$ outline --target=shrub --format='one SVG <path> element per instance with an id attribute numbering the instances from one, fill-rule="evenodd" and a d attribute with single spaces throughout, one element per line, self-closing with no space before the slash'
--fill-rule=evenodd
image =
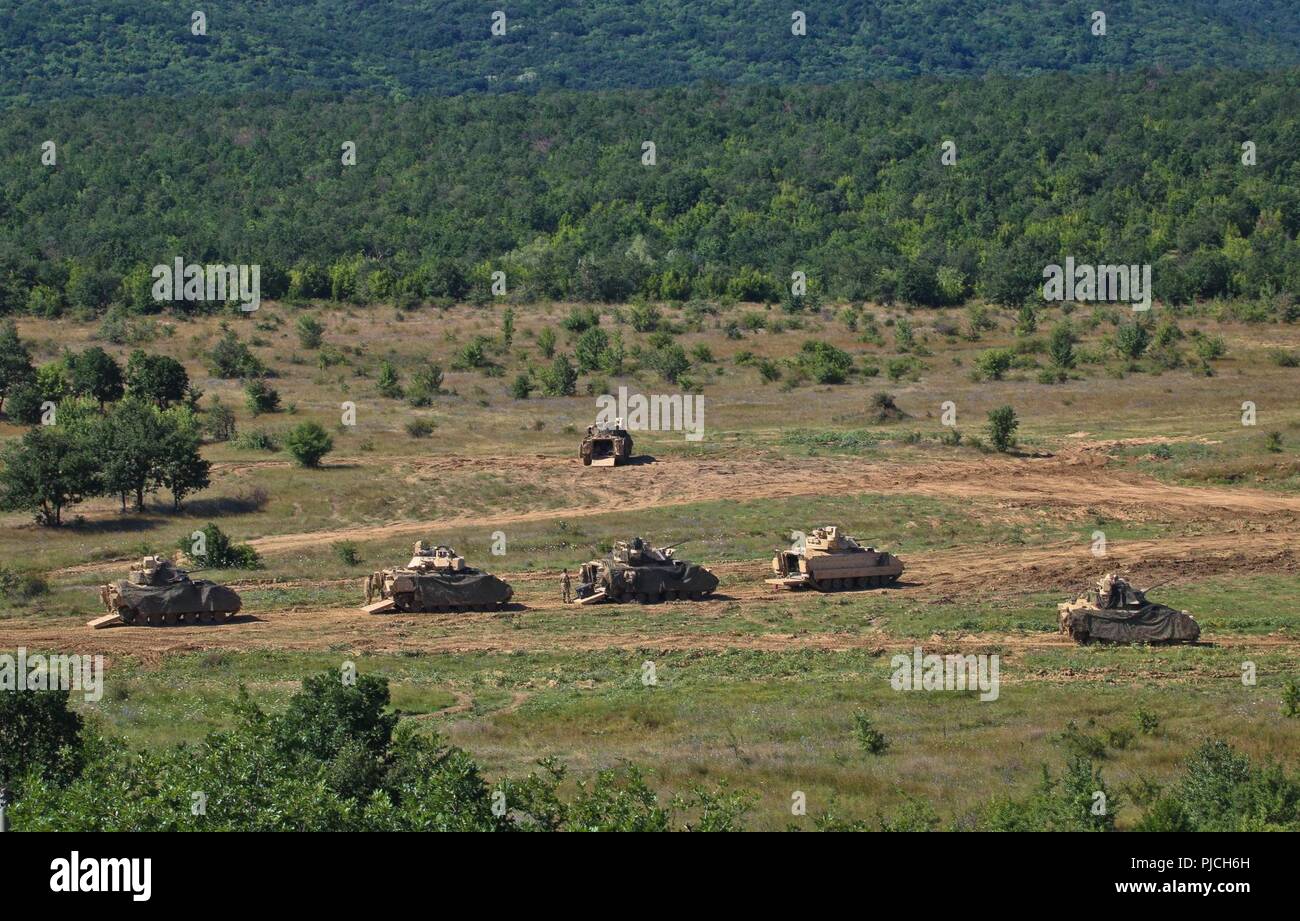
<path id="1" fill-rule="evenodd" d="M 987 349 L 978 356 L 975 363 L 979 375 L 990 380 L 1001 380 L 1012 365 L 1015 356 L 1011 350 L 1003 348 Z"/>
<path id="2" fill-rule="evenodd" d="M 529 374 L 525 372 L 521 372 L 516 377 L 511 384 L 510 389 L 511 396 L 515 399 L 520 400 L 524 400 L 528 399 L 534 387 L 533 382 Z"/>
<path id="3" fill-rule="evenodd" d="M 1293 677 L 1289 677 L 1285 681 L 1281 697 L 1281 713 L 1288 718 L 1300 717 L 1300 683 Z"/>
<path id="4" fill-rule="evenodd" d="M 425 438 L 432 434 L 436 427 L 436 423 L 432 419 L 421 417 L 409 419 L 404 425 L 404 429 L 409 436 L 416 439 Z"/>
<path id="5" fill-rule="evenodd" d="M 1160 721 L 1157 715 L 1143 708 L 1139 708 L 1135 714 L 1135 722 L 1139 733 L 1145 735 L 1151 735 L 1155 734 L 1159 727 Z"/>
<path id="6" fill-rule="evenodd" d="M 237 336 L 233 330 L 227 329 L 209 354 L 209 361 L 214 375 L 224 379 L 253 378 L 266 376 L 265 366 Z"/>
<path id="7" fill-rule="evenodd" d="M 245 387 L 246 406 L 253 415 L 257 415 L 276 412 L 280 405 L 280 394 L 262 379 L 249 380 Z"/>
<path id="8" fill-rule="evenodd" d="M 892 395 L 886 392 L 881 391 L 874 393 L 870 400 L 868 409 L 870 417 L 875 424 L 882 424 L 899 421 L 908 415 L 897 407 Z"/>
<path id="9" fill-rule="evenodd" d="M 313 421 L 305 421 L 291 429 L 285 439 L 285 448 L 300 465 L 306 467 L 317 467 L 323 457 L 333 449 L 333 440 L 323 427 Z"/>
<path id="10" fill-rule="evenodd" d="M 826 342 L 815 340 L 809 340 L 804 342 L 797 360 L 802 370 L 814 381 L 821 384 L 838 384 L 845 382 L 853 364 L 853 359 L 848 353 Z"/>
<path id="11" fill-rule="evenodd" d="M 866 754 L 877 755 L 884 753 L 889 748 L 889 743 L 881 732 L 874 727 L 870 719 L 864 711 L 858 710 L 853 714 L 854 726 L 854 736 L 861 751 Z"/>
<path id="12" fill-rule="evenodd" d="M 394 399 L 402 399 L 404 392 L 398 373 L 392 364 L 386 360 L 381 363 L 379 374 L 376 383 L 377 390 L 383 396 Z"/>
<path id="13" fill-rule="evenodd" d="M 1012 407 L 1005 405 L 989 412 L 988 417 L 987 431 L 991 442 L 996 450 L 1004 453 L 1016 444 L 1015 433 L 1018 427 L 1018 420 Z"/>
<path id="14" fill-rule="evenodd" d="M 311 314 L 304 314 L 299 317 L 296 323 L 296 329 L 300 344 L 303 348 L 313 350 L 319 348 L 323 340 L 324 328 L 323 324 Z"/>
<path id="15" fill-rule="evenodd" d="M 555 357 L 551 365 L 540 370 L 539 375 L 543 393 L 549 396 L 573 396 L 576 392 L 577 372 L 567 356 L 561 353 Z"/>
<path id="16" fill-rule="evenodd" d="M 258 450 L 272 452 L 279 451 L 281 446 L 277 437 L 272 433 L 262 430 L 255 430 L 238 434 L 231 442 L 234 447 L 243 450 Z"/>
<path id="17" fill-rule="evenodd" d="M 356 543 L 352 541 L 346 540 L 333 543 L 332 547 L 336 555 L 341 562 L 348 566 L 354 566 L 358 565 L 362 562 Z"/>
<path id="18" fill-rule="evenodd" d="M 176 545 L 197 567 L 207 569 L 254 569 L 260 566 L 260 557 L 250 545 L 234 544 L 226 534 L 215 524 L 209 523 L 202 529 L 180 539 Z"/>

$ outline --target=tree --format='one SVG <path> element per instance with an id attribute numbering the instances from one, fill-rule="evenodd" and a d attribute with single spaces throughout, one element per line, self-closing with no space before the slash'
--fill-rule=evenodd
<path id="1" fill-rule="evenodd" d="M 98 492 L 100 485 L 98 461 L 90 447 L 65 427 L 57 425 L 40 425 L 29 430 L 18 443 L 9 445 L 0 455 L 0 509 L 33 512 L 37 523 L 48 526 L 60 526 L 64 508 Z"/>
<path id="2" fill-rule="evenodd" d="M 546 326 L 539 332 L 536 340 L 540 352 L 543 357 L 550 359 L 554 356 L 556 344 L 556 334 L 551 326 Z"/>
<path id="3" fill-rule="evenodd" d="M 116 401 L 122 397 L 124 390 L 122 369 L 112 357 L 100 347 L 94 346 L 71 358 L 69 366 L 72 389 L 74 393 L 90 396 L 98 402 L 101 412 L 107 402 Z"/>
<path id="4" fill-rule="evenodd" d="M 18 336 L 16 325 L 12 320 L 6 320 L 0 327 L 0 412 L 4 407 L 4 399 L 15 386 L 31 379 L 34 375 L 30 354 L 25 345 Z"/>
<path id="5" fill-rule="evenodd" d="M 579 337 L 575 345 L 575 355 L 579 373 L 590 373 L 601 369 L 604 365 L 605 354 L 609 346 L 609 338 L 605 331 L 598 326 L 593 326 L 585 330 Z"/>
<path id="6" fill-rule="evenodd" d="M 285 447 L 300 465 L 313 468 L 319 466 L 320 460 L 333 449 L 333 440 L 321 425 L 313 421 L 304 421 L 289 431 L 285 439 Z"/>
<path id="7" fill-rule="evenodd" d="M 212 440 L 220 442 L 228 441 L 236 435 L 236 421 L 234 412 L 221 401 L 218 397 L 214 395 L 210 406 L 205 414 L 204 427 L 208 435 Z"/>
<path id="8" fill-rule="evenodd" d="M 105 494 L 120 496 L 122 511 L 126 510 L 127 496 L 134 496 L 134 509 L 143 510 L 145 496 L 159 485 L 160 477 L 159 467 L 165 450 L 164 444 L 168 434 L 162 411 L 139 398 L 129 397 L 114 405 L 101 424 L 86 435 L 93 440 L 102 475 L 102 484 Z"/>
<path id="9" fill-rule="evenodd" d="M 515 329 L 515 313 L 513 307 L 507 307 L 503 314 L 501 330 L 502 342 L 503 348 L 508 351 L 512 346 Z"/>
<path id="10" fill-rule="evenodd" d="M 400 378 L 394 366 L 389 361 L 382 361 L 376 387 L 381 395 L 394 399 L 401 399 L 404 393 Z"/>
<path id="11" fill-rule="evenodd" d="M 1149 326 L 1141 320 L 1119 326 L 1115 333 L 1115 347 L 1121 357 L 1131 360 L 1136 360 L 1142 356 L 1150 342 L 1151 336 Z"/>
<path id="12" fill-rule="evenodd" d="M 991 380 L 1001 380 L 1005 374 L 1010 368 L 1014 359 L 1014 354 L 1008 349 L 997 348 L 985 350 L 976 357 L 976 366 L 980 374 Z"/>
<path id="13" fill-rule="evenodd" d="M 297 319 L 296 328 L 300 343 L 306 349 L 318 349 L 323 341 L 324 327 L 312 314 L 303 314 Z"/>
<path id="14" fill-rule="evenodd" d="M 1019 423 L 1013 408 L 1008 405 L 989 411 L 987 428 L 990 440 L 996 449 L 1001 452 L 1006 452 L 1016 443 L 1015 434 Z"/>
<path id="15" fill-rule="evenodd" d="M 1075 336 L 1071 325 L 1067 322 L 1062 322 L 1053 328 L 1048 345 L 1048 353 L 1053 364 L 1062 371 L 1072 369 L 1076 363 L 1076 358 L 1074 350 Z"/>
<path id="16" fill-rule="evenodd" d="M 0 788 L 21 795 L 21 785 L 26 777 L 33 776 L 61 783 L 71 779 L 80 771 L 83 761 L 82 738 L 83 721 L 76 711 L 68 708 L 68 690 L 20 691 L 10 689 L 0 695 Z"/>
<path id="17" fill-rule="evenodd" d="M 190 382 L 184 367 L 179 361 L 169 356 L 150 354 L 138 349 L 129 356 L 125 377 L 127 393 L 152 403 L 162 409 L 183 400 L 189 389 Z"/>
<path id="18" fill-rule="evenodd" d="M 196 413 L 188 407 L 174 407 L 163 415 L 165 433 L 158 450 L 157 475 L 158 482 L 172 493 L 174 510 L 179 511 L 185 496 L 206 488 L 210 483 L 210 463 L 200 455 L 201 438 L 199 421 Z"/>
<path id="19" fill-rule="evenodd" d="M 558 354 L 550 366 L 542 368 L 539 372 L 543 393 L 549 396 L 573 396 L 576 392 L 578 374 L 566 354 Z"/>
<path id="20" fill-rule="evenodd" d="M 233 330 L 227 329 L 209 353 L 209 360 L 214 374 L 224 379 L 252 378 L 265 376 L 266 370 L 262 363 L 238 337 Z"/>
<path id="21" fill-rule="evenodd" d="M 253 415 L 277 412 L 280 405 L 280 396 L 278 391 L 261 379 L 254 379 L 247 382 L 245 388 L 246 406 Z"/>
<path id="22" fill-rule="evenodd" d="M 839 384 L 845 381 L 852 367 L 852 357 L 846 352 L 826 342 L 815 340 L 809 340 L 803 343 L 798 360 L 800 367 L 816 382 L 822 384 Z"/>

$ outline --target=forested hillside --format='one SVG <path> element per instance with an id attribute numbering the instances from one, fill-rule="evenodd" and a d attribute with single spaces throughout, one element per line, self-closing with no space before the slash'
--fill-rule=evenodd
<path id="1" fill-rule="evenodd" d="M 734 83 L 818 83 L 881 77 L 1147 68 L 1291 66 L 1300 61 L 1300 8 L 1291 0 L 986 0 L 821 0 L 797 3 L 757 0 L 706 3 L 693 0 L 596 0 L 580 4 L 525 0 L 490 4 L 469 0 L 230 0 L 212 4 L 173 0 L 10 0 L 0 14 L 0 99 L 15 102 L 106 95 L 157 95 L 292 90 L 365 91 L 400 98 L 418 94 L 548 87 L 591 89 L 664 86 L 703 81 Z M 1101 6 L 1107 16 L 1105 36 L 1093 36 L 1091 14 Z M 794 10 L 807 16 L 807 35 L 791 34 Z M 205 34 L 193 35 L 191 16 L 196 9 L 206 14 Z M 491 16 L 498 9 L 506 15 L 503 35 L 491 35 Z"/>
<path id="2" fill-rule="evenodd" d="M 263 265 L 263 294 L 388 300 L 486 296 L 491 271 L 506 270 L 511 297 L 603 299 L 717 297 L 779 299 L 795 269 L 807 272 L 813 293 L 941 305 L 975 295 L 1013 303 L 1041 284 L 1042 266 L 1063 260 L 1153 264 L 1157 296 L 1167 299 L 1300 291 L 1300 75 L 1057 76 L 775 88 L 702 88 L 591 94 L 565 92 L 379 102 L 302 95 L 177 101 L 66 103 L 0 115 L 0 310 L 51 314 L 121 303 L 151 309 L 149 267 L 175 259 Z M 41 165 L 40 145 L 57 140 L 58 166 Z M 1256 144 L 1258 165 L 1242 164 L 1242 143 Z M 340 162 L 346 141 L 357 142 L 356 166 Z M 956 144 L 956 164 L 940 163 L 945 140 Z M 656 164 L 643 164 L 644 141 L 656 144 Z"/>

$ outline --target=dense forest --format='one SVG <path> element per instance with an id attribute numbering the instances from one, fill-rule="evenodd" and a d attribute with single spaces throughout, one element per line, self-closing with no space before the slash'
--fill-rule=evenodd
<path id="1" fill-rule="evenodd" d="M 1104 37 L 1091 31 L 1095 0 L 846 0 L 795 3 L 760 0 L 702 3 L 685 0 L 602 0 L 575 5 L 526 0 L 495 4 L 458 0 L 226 0 L 219 4 L 151 0 L 11 0 L 0 13 L 0 100 L 25 103 L 57 98 L 301 90 L 360 91 L 394 97 L 549 87 L 578 89 L 649 88 L 711 80 L 731 84 L 836 82 L 850 79 L 1142 68 L 1293 66 L 1300 61 L 1300 11 L 1292 0 L 1108 0 Z M 792 34 L 794 10 L 806 13 L 806 35 Z M 193 11 L 204 11 L 204 34 L 194 34 Z M 505 13 L 500 35 L 492 35 L 492 15 Z"/>
<path id="2" fill-rule="evenodd" d="M 493 271 L 505 271 L 509 297 L 608 300 L 711 297 L 774 301 L 788 292 L 792 271 L 807 273 L 810 295 L 947 305 L 975 296 L 1015 304 L 1041 287 L 1043 266 L 1063 261 L 1153 265 L 1156 294 L 1162 300 L 1300 292 L 1300 73 L 1247 74 L 1241 72 L 906 80 L 821 87 L 680 88 L 610 93 L 555 92 L 376 101 L 307 94 L 152 101 L 67 102 L 0 112 L 0 312 L 89 313 L 113 303 L 152 311 L 150 267 L 174 260 L 262 265 L 262 295 L 389 301 L 487 297 Z M 56 144 L 57 165 L 41 163 L 46 140 Z M 347 141 L 356 142 L 356 165 L 342 163 Z M 955 143 L 955 164 L 942 163 L 944 141 Z M 1245 142 L 1255 144 L 1257 163 L 1243 164 Z M 647 140 L 654 143 L 655 164 L 645 163 Z"/>

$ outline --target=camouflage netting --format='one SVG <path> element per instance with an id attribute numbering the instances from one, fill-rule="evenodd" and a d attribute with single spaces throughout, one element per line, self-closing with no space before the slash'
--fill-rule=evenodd
<path id="1" fill-rule="evenodd" d="M 473 606 L 499 604 L 509 601 L 513 593 L 511 587 L 500 579 L 488 573 L 474 571 L 454 574 L 423 574 L 410 576 L 415 588 L 413 608 L 417 610 L 469 605 Z"/>
<path id="2" fill-rule="evenodd" d="M 171 613 L 212 612 L 238 612 L 241 602 L 239 595 L 231 589 L 206 580 L 183 580 L 155 586 L 143 586 L 122 579 L 115 584 L 118 594 L 127 607 L 131 608 L 146 616 Z"/>
<path id="3" fill-rule="evenodd" d="M 1068 616 L 1069 633 L 1077 639 L 1119 643 L 1146 643 L 1195 642 L 1200 636 L 1200 626 L 1189 615 L 1164 605 L 1148 603 L 1137 608 L 1090 608 L 1071 612 Z"/>

